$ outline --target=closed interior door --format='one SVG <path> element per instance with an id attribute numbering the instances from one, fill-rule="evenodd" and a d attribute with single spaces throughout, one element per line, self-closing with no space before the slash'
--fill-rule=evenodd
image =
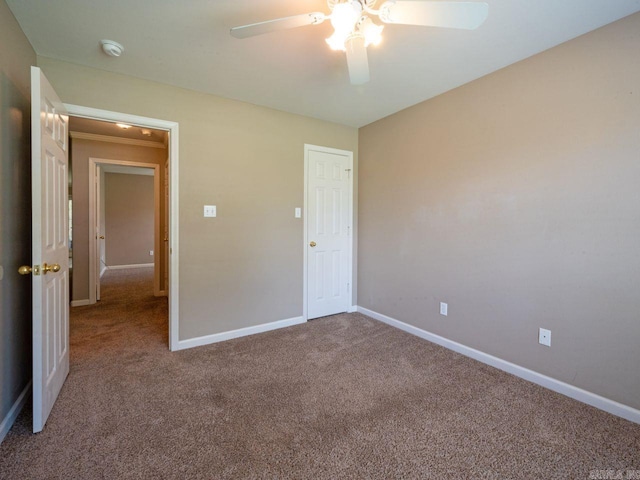
<path id="1" fill-rule="evenodd" d="M 308 181 L 307 188 L 307 294 L 307 318 L 311 319 L 348 311 L 351 304 L 351 278 L 352 206 L 352 156 L 350 152 L 342 152 L 337 150 L 308 147 L 306 152 Z"/>

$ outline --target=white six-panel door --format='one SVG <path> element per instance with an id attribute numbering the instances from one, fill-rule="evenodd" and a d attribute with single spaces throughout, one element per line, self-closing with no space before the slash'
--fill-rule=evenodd
<path id="1" fill-rule="evenodd" d="M 69 371 L 69 317 L 68 218 L 68 117 L 62 103 L 39 68 L 32 66 L 31 75 L 32 99 L 32 211 L 33 315 L 33 429 L 34 433 L 42 430 Z"/>
<path id="2" fill-rule="evenodd" d="M 352 153 L 328 148 L 305 145 L 307 179 L 306 257 L 307 261 L 306 298 L 307 318 L 311 319 L 348 311 L 351 305 L 352 195 L 353 165 Z"/>

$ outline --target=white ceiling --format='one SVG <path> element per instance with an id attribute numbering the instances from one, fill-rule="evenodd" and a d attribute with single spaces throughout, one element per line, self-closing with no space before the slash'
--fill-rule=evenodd
<path id="1" fill-rule="evenodd" d="M 134 76 L 344 124 L 359 127 L 449 90 L 640 10 L 640 0 L 486 0 L 490 6 L 488 19 L 479 29 L 472 31 L 393 25 L 385 26 L 382 45 L 368 48 L 371 82 L 361 86 L 350 86 L 344 53 L 331 51 L 323 41 L 332 31 L 329 23 L 239 40 L 229 36 L 229 27 L 314 11 L 328 12 L 326 0 L 111 0 L 98 2 L 86 0 L 6 0 L 38 55 Z M 125 45 L 125 52 L 121 58 L 110 58 L 101 53 L 98 43 L 104 37 Z"/>

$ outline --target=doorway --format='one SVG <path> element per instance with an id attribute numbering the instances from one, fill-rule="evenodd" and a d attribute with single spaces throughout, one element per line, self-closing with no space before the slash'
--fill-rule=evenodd
<path id="1" fill-rule="evenodd" d="M 165 230 L 164 212 L 161 208 L 160 165 L 153 163 L 94 158 L 89 157 L 89 258 L 90 264 L 89 279 L 90 305 L 100 300 L 100 279 L 107 269 L 137 268 L 152 265 L 154 270 L 153 290 L 155 296 L 166 296 L 167 285 L 164 281 L 164 272 L 168 269 L 163 252 L 165 245 L 160 238 L 161 232 Z M 147 205 L 147 199 L 148 187 L 151 187 L 151 205 Z M 127 181 L 119 176 L 137 175 Z M 120 195 L 112 194 L 116 187 L 120 190 Z M 149 174 L 152 178 L 151 182 L 147 182 Z M 117 198 L 124 195 L 129 198 Z M 107 249 L 110 254 L 107 260 Z"/>
<path id="2" fill-rule="evenodd" d="M 178 124 L 174 122 L 125 114 L 75 105 L 65 104 L 70 116 L 111 123 L 121 123 L 139 129 L 154 129 L 166 132 L 166 155 L 154 175 L 154 195 L 156 204 L 166 205 L 165 216 L 166 231 L 158 230 L 155 235 L 154 242 L 154 261 L 161 263 L 163 257 L 169 258 L 165 274 L 160 267 L 157 272 L 160 288 L 154 289 L 154 293 L 167 295 L 169 306 L 168 331 L 169 350 L 177 350 L 179 338 L 178 333 L 178 292 L 179 288 L 178 281 L 179 268 L 178 255 Z M 95 278 L 95 274 L 100 272 L 96 244 L 94 239 L 89 242 L 89 248 L 93 245 L 90 265 L 92 271 L 90 277 Z M 166 166 L 166 191 L 168 196 L 167 200 L 162 200 L 163 178 L 160 166 Z M 114 164 L 113 159 L 94 158 L 95 166 L 101 163 Z M 164 287 L 161 287 L 164 275 L 167 280 Z M 125 166 L 149 167 L 147 165 L 129 165 Z M 160 228 L 159 217 L 155 223 Z M 160 209 L 157 209 L 156 215 L 160 216 Z M 90 225 L 95 226 L 95 217 Z M 165 255 L 161 254 L 162 250 L 166 250 Z M 90 188 L 95 189 L 94 182 Z"/>

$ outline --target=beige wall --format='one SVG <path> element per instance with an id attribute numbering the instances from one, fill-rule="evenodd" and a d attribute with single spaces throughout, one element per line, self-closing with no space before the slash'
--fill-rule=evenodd
<path id="1" fill-rule="evenodd" d="M 640 296 L 637 289 L 640 282 L 640 83 L 640 13 L 370 125 L 360 130 L 359 265 L 358 304 L 421 328 L 635 408 L 640 408 Z M 552 348 L 541 346 L 537 341 L 539 326 L 552 330 Z M 449 316 L 438 315 L 440 301 L 449 303 Z"/>
<path id="2" fill-rule="evenodd" d="M 4 0 L 0 0 L 0 267 L 3 273 L 0 282 L 0 423 L 4 420 L 12 406 L 31 379 L 31 276 L 19 276 L 17 272 L 20 265 L 31 263 L 31 189 L 30 170 L 31 166 L 30 133 L 30 66 L 35 64 L 36 56 L 27 39 L 23 34 Z"/>
<path id="3" fill-rule="evenodd" d="M 151 163 L 160 165 L 160 172 L 163 171 L 167 153 L 166 149 L 139 146 L 72 138 L 71 147 L 73 187 L 73 272 L 72 301 L 89 300 L 89 159 L 91 158 Z M 161 273 L 160 277 L 162 280 L 164 266 L 161 261 Z M 164 205 L 161 201 L 160 208 L 164 210 Z M 161 213 L 160 218 L 162 222 L 164 217 Z M 164 248 L 163 241 L 160 248 Z M 62 97 L 63 102 L 67 100 Z"/>
<path id="4" fill-rule="evenodd" d="M 357 129 L 169 86 L 40 57 L 37 62 L 65 102 L 180 122 L 180 176 L 180 245 L 180 339 L 186 339 L 299 316 L 302 315 L 303 221 L 294 217 L 294 208 L 303 206 L 304 143 L 350 150 L 357 154 Z M 218 218 L 203 218 L 204 204 L 218 205 Z"/>
<path id="5" fill-rule="evenodd" d="M 145 175 L 112 173 L 105 173 L 105 234 L 106 262 L 107 266 L 131 265 L 153 263 L 153 257 L 149 255 L 149 250 L 154 250 L 154 177 Z"/>

